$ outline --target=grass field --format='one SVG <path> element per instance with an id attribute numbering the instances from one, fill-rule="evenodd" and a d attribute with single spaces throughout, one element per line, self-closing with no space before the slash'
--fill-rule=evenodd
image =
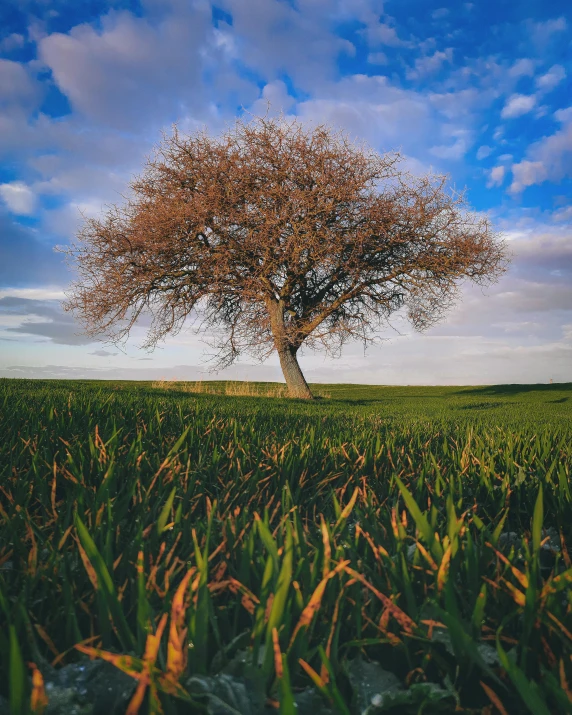
<path id="1" fill-rule="evenodd" d="M 280 386 L 262 385 L 0 380 L 0 712 L 75 713 L 302 713 L 533 713 L 537 715 L 572 712 L 572 545 L 572 384 L 446 388 L 315 385 L 316 401 L 308 403 L 278 397 Z"/>

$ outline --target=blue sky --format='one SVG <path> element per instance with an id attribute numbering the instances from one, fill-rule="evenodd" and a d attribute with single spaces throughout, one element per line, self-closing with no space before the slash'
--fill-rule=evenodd
<path id="1" fill-rule="evenodd" d="M 59 303 L 72 275 L 53 248 L 71 240 L 83 216 L 97 215 L 107 203 L 116 202 L 164 130 L 176 122 L 186 132 L 205 127 L 218 134 L 242 112 L 264 113 L 266 104 L 308 122 L 327 122 L 380 151 L 400 149 L 410 170 L 446 172 L 457 189 L 464 188 L 474 209 L 487 214 L 508 241 L 514 259 L 507 275 L 484 293 L 469 285 L 446 320 L 423 335 L 415 334 L 399 315 L 381 336 L 384 342 L 364 353 L 361 345 L 349 345 L 339 361 L 309 352 L 300 362 L 311 380 L 404 384 L 572 381 L 572 14 L 568 2 L 539 0 L 453 3 L 412 0 L 220 0 L 149 0 L 138 2 L 3 1 L 0 11 L 0 375 L 50 377 L 209 378 L 204 346 L 191 331 L 184 331 L 150 355 L 138 349 L 145 327 L 137 328 L 124 351 L 86 339 Z M 247 357 L 220 377 L 281 379 L 276 359 L 259 366 Z"/>

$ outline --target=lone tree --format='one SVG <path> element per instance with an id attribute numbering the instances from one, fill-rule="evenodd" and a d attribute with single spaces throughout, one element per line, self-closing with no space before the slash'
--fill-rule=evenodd
<path id="1" fill-rule="evenodd" d="M 219 367 L 230 365 L 244 350 L 262 359 L 276 349 L 291 397 L 312 398 L 296 356 L 302 345 L 337 353 L 349 338 L 370 342 L 392 313 L 404 307 L 415 329 L 423 329 L 437 321 L 452 303 L 463 278 L 482 284 L 495 280 L 505 269 L 505 249 L 486 219 L 467 212 L 464 196 L 445 190 L 445 176 L 415 177 L 399 168 L 400 154 L 380 155 L 322 124 L 311 129 L 298 122 L 265 116 L 238 122 L 219 139 L 203 132 L 184 137 L 177 131 L 162 140 L 140 176 L 130 183 L 131 195 L 122 205 L 109 207 L 101 219 L 87 219 L 68 252 L 80 276 L 70 290 L 64 308 L 76 312 L 89 334 L 117 342 L 125 338 L 141 314 L 151 314 L 152 321 L 144 347 L 153 348 L 164 336 L 179 331 L 188 317 L 203 316 L 202 325 L 215 335 Z"/>

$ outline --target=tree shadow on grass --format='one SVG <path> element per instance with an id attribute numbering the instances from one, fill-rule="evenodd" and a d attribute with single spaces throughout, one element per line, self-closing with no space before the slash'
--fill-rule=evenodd
<path id="1" fill-rule="evenodd" d="M 488 410 L 496 408 L 504 407 L 507 403 L 500 401 L 492 402 L 494 401 L 486 401 L 484 402 L 478 402 L 467 404 L 457 406 L 458 409 L 465 410 Z"/>
<path id="2" fill-rule="evenodd" d="M 314 392 L 314 400 L 309 401 L 288 397 L 284 395 L 260 394 L 229 394 L 191 389 L 177 386 L 167 387 L 146 385 L 139 387 L 139 391 L 147 395 L 176 398 L 191 398 L 205 402 L 215 401 L 253 404 L 316 405 L 338 407 L 365 407 L 377 405 L 388 408 L 403 401 L 414 403 L 418 401 L 428 405 L 442 403 L 445 408 L 448 404 L 467 410 L 499 407 L 506 402 L 495 400 L 490 401 L 486 398 L 507 398 L 526 395 L 528 393 L 541 393 L 545 402 L 560 404 L 572 400 L 572 383 L 558 383 L 554 384 L 527 384 L 497 385 L 451 388 L 421 388 L 418 392 L 414 387 L 410 393 L 408 389 L 396 391 L 393 387 L 385 390 L 380 386 L 372 386 L 368 396 L 361 385 L 325 387 L 327 395 L 316 394 L 316 387 L 319 391 L 323 386 L 309 385 Z M 483 399 L 471 404 L 459 405 L 457 401 L 459 397 Z M 339 387 L 345 388 L 341 394 L 336 394 Z M 356 393 L 351 395 L 353 387 Z M 552 394 L 555 399 L 549 399 Z"/>
<path id="3" fill-rule="evenodd" d="M 552 384 L 523 384 L 497 385 L 468 388 L 461 390 L 455 394 L 472 395 L 502 395 L 507 396 L 514 395 L 518 395 L 535 392 L 551 393 L 572 392 L 572 383 L 554 383 Z M 568 396 L 554 401 L 555 402 L 564 402 L 568 400 Z"/>

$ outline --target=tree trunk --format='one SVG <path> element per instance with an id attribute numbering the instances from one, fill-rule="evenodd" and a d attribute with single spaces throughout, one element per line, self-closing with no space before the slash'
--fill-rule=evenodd
<path id="1" fill-rule="evenodd" d="M 268 300 L 266 304 L 269 314 L 274 343 L 279 356 L 281 366 L 286 382 L 290 396 L 305 399 L 313 399 L 312 394 L 301 370 L 296 357 L 299 345 L 293 345 L 286 333 L 284 318 L 284 306 L 282 300 L 274 301 Z"/>
<path id="2" fill-rule="evenodd" d="M 305 399 L 314 399 L 309 387 L 299 366 L 296 355 L 297 349 L 290 346 L 286 346 L 278 351 L 281 366 L 286 382 L 290 396 Z"/>

